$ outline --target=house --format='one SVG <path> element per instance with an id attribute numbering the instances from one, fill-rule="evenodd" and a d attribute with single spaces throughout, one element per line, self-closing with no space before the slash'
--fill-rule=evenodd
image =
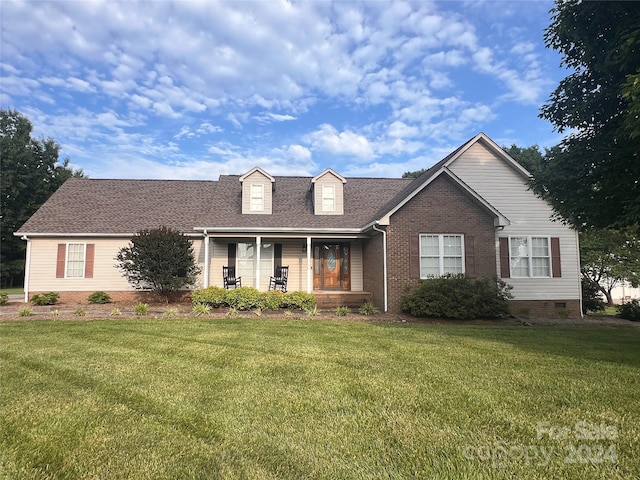
<path id="1" fill-rule="evenodd" d="M 528 172 L 481 132 L 416 179 L 346 178 L 330 168 L 312 177 L 273 176 L 258 166 L 242 175 L 221 175 L 217 181 L 70 179 L 15 233 L 27 241 L 25 296 L 46 291 L 59 291 L 62 300 L 84 301 L 92 291 L 105 290 L 116 300 L 133 299 L 137 294 L 115 266 L 114 258 L 135 232 L 163 225 L 177 229 L 191 237 L 202 272 L 198 286 L 223 285 L 222 266 L 235 265 L 244 285 L 266 290 L 276 265 L 289 265 L 288 290 L 313 292 L 321 305 L 360 305 L 369 298 L 384 311 L 399 312 L 401 296 L 407 287 L 418 284 L 421 278 L 448 273 L 463 273 L 471 276 L 500 277 L 513 286 L 512 312 L 516 314 L 551 315 L 582 312 L 577 232 L 553 219 L 553 209 L 528 189 Z"/>

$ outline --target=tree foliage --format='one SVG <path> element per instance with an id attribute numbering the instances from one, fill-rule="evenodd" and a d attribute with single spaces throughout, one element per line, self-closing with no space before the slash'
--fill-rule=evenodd
<path id="1" fill-rule="evenodd" d="M 634 286 L 640 285 L 640 237 L 632 230 L 608 230 L 590 230 L 580 234 L 581 269 L 583 281 L 597 288 L 606 298 L 609 305 L 613 304 L 613 299 L 610 292 L 624 281 L 628 281 Z"/>
<path id="2" fill-rule="evenodd" d="M 0 281 L 3 286 L 11 286 L 21 283 L 24 276 L 25 242 L 13 234 L 55 191 L 65 181 L 72 176 L 84 176 L 81 170 L 73 171 L 69 166 L 69 160 L 65 159 L 62 164 L 58 164 L 59 146 L 56 141 L 50 138 L 44 139 L 36 139 L 31 136 L 32 125 L 28 118 L 15 110 L 0 110 L 0 189 L 1 193 L 0 214 L 0 230 L 2 247 L 0 251 Z"/>
<path id="3" fill-rule="evenodd" d="M 558 213 L 578 229 L 633 226 L 640 224 L 640 101 L 640 2 L 585 2 L 578 0 L 556 0 L 551 23 L 545 31 L 545 44 L 563 54 L 562 64 L 574 72 L 563 79 L 542 108 L 540 116 L 550 121 L 558 132 L 570 131 L 559 145 L 549 150 L 535 175 L 534 190 L 552 203 Z"/>
<path id="4" fill-rule="evenodd" d="M 418 177 L 428 169 L 419 169 L 421 170 L 414 171 L 410 171 L 404 172 L 401 178 L 412 178 L 414 179 Z"/>
<path id="5" fill-rule="evenodd" d="M 514 144 L 509 147 L 503 146 L 502 149 L 521 165 L 529 171 L 533 176 L 538 171 L 543 160 L 543 156 L 538 145 L 534 145 L 529 147 L 519 147 Z"/>
<path id="6" fill-rule="evenodd" d="M 138 289 L 148 289 L 168 301 L 182 288 L 194 285 L 200 270 L 196 265 L 193 247 L 190 240 L 178 231 L 163 226 L 157 229 L 143 230 L 134 235 L 129 245 L 120 249 L 116 257 L 118 267 L 133 286 Z"/>

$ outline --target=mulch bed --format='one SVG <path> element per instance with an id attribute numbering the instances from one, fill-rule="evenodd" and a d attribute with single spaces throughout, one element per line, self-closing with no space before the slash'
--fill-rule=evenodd
<path id="1" fill-rule="evenodd" d="M 107 304 L 60 304 L 45 306 L 26 305 L 23 301 L 10 300 L 8 304 L 0 306 L 0 321 L 57 320 L 73 320 L 84 321 L 100 319 L 108 319 L 193 318 L 192 303 L 148 303 L 149 311 L 147 315 L 139 316 L 134 313 L 135 303 L 120 302 Z M 502 319 L 455 320 L 447 319 L 423 319 L 401 314 L 381 313 L 366 316 L 359 314 L 355 309 L 347 316 L 337 316 L 333 310 L 319 311 L 317 316 L 310 316 L 301 311 L 291 311 L 290 315 L 283 311 L 263 311 L 258 315 L 253 311 L 237 311 L 237 318 L 271 319 L 300 318 L 312 320 L 360 321 L 390 323 L 460 324 L 469 325 L 520 325 L 524 326 L 545 325 L 588 326 L 631 326 L 640 327 L 640 322 L 633 322 L 612 316 L 586 316 L 582 318 L 520 318 L 510 317 Z M 212 309 L 210 313 L 202 318 L 227 318 L 228 308 Z M 19 310 L 27 306 L 31 311 L 31 315 L 19 316 Z M 112 311 L 117 308 L 121 314 L 115 316 Z M 167 314 L 168 309 L 173 311 L 171 315 Z"/>

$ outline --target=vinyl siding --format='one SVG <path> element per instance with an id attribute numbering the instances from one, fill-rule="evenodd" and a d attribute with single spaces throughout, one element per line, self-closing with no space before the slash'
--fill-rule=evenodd
<path id="1" fill-rule="evenodd" d="M 31 258 L 28 283 L 30 292 L 45 291 L 84 291 L 91 292 L 100 290 L 108 291 L 134 290 L 115 266 L 116 262 L 115 258 L 119 249 L 128 245 L 130 239 L 70 238 L 32 238 L 31 243 Z M 74 243 L 90 243 L 95 245 L 94 264 L 93 278 L 56 278 L 57 244 L 69 242 Z"/>
<path id="2" fill-rule="evenodd" d="M 525 179 L 504 161 L 498 158 L 481 143 L 476 143 L 453 162 L 450 166 L 450 170 L 510 220 L 510 225 L 496 232 L 496 237 L 507 237 L 520 235 L 558 237 L 560 242 L 562 278 L 509 278 L 506 282 L 513 286 L 512 293 L 515 299 L 526 300 L 576 299 L 580 298 L 579 253 L 577 235 L 575 231 L 558 221 L 551 221 L 554 211 L 547 203 L 534 195 L 529 189 Z M 496 273 L 500 273 L 499 242 L 496 238 Z"/>
<path id="3" fill-rule="evenodd" d="M 344 187 L 342 181 L 330 172 L 328 172 L 317 179 L 314 185 L 314 209 L 316 215 L 343 215 L 344 211 Z M 332 185 L 335 189 L 335 208 L 334 212 L 326 212 L 322 210 L 322 190 L 324 185 Z"/>
<path id="4" fill-rule="evenodd" d="M 257 170 L 243 180 L 242 185 L 242 214 L 272 214 L 272 182 Z M 260 184 L 263 185 L 264 199 L 264 211 L 251 211 L 251 186 L 256 184 Z"/>
<path id="5" fill-rule="evenodd" d="M 115 257 L 120 249 L 129 245 L 129 238 L 35 238 L 31 239 L 31 263 L 29 273 L 29 291 L 57 291 L 61 292 L 74 291 L 128 291 L 135 290 L 129 283 L 116 266 Z M 93 278 L 56 278 L 57 245 L 63 243 L 83 243 L 95 245 Z M 204 260 L 204 243 L 200 240 L 195 240 L 193 244 L 194 248 L 194 256 L 202 268 Z M 197 279 L 196 287 L 201 287 L 203 283 L 203 272 Z"/>

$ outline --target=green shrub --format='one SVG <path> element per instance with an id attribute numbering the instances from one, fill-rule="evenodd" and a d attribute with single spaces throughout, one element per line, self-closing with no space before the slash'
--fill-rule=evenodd
<path id="1" fill-rule="evenodd" d="M 238 311 L 236 308 L 229 308 L 228 313 L 227 311 L 226 317 L 233 318 L 235 318 L 239 316 Z"/>
<path id="2" fill-rule="evenodd" d="M 290 308 L 304 310 L 312 308 L 316 305 L 315 297 L 311 294 L 304 292 L 297 291 L 285 293 L 278 291 L 261 292 L 252 287 L 245 287 L 229 290 L 216 286 L 212 286 L 200 290 L 194 291 L 191 296 L 193 305 L 202 304 L 208 305 L 213 308 L 223 307 L 232 308 L 239 310 L 250 310 L 258 308 L 262 310 L 273 310 Z"/>
<path id="3" fill-rule="evenodd" d="M 278 290 L 271 290 L 263 293 L 263 310 L 277 310 L 281 308 L 286 308 L 288 305 L 287 294 L 284 293 Z"/>
<path id="4" fill-rule="evenodd" d="M 512 298 L 510 292 L 511 287 L 499 279 L 478 278 L 474 279 L 461 275 L 445 275 L 445 276 L 424 280 L 417 286 L 401 297 L 401 310 L 417 317 L 429 317 L 458 319 L 491 318 L 501 317 L 508 314 L 508 299 Z"/>
<path id="5" fill-rule="evenodd" d="M 103 291 L 97 291 L 89 295 L 87 299 L 89 304 L 104 304 L 111 303 L 112 301 L 111 297 L 105 292 Z"/>
<path id="6" fill-rule="evenodd" d="M 309 316 L 317 316 L 320 314 L 317 308 L 318 307 L 314 305 L 313 307 L 308 308 L 304 309 L 305 313 Z"/>
<path id="7" fill-rule="evenodd" d="M 149 312 L 149 305 L 145 303 L 140 302 L 134 306 L 134 314 L 138 316 L 143 316 L 148 314 Z"/>
<path id="8" fill-rule="evenodd" d="M 0 293 L 0 305 L 7 305 L 9 300 L 9 298 L 8 294 L 4 293 Z"/>
<path id="9" fill-rule="evenodd" d="M 316 299 L 312 294 L 300 291 L 295 291 L 293 292 L 289 292 L 285 294 L 285 301 L 286 305 L 282 305 L 282 308 L 290 308 L 299 309 L 304 311 L 312 309 L 316 306 Z"/>
<path id="10" fill-rule="evenodd" d="M 111 316 L 118 316 L 122 315 L 122 314 L 119 308 L 113 308 L 110 313 Z"/>
<path id="11" fill-rule="evenodd" d="M 633 321 L 640 321 L 640 302 L 635 299 L 628 302 L 622 304 L 617 307 L 617 316 L 621 318 Z"/>
<path id="12" fill-rule="evenodd" d="M 335 309 L 335 314 L 338 316 L 348 316 L 351 312 L 349 308 L 349 307 L 344 306 L 340 306 Z"/>
<path id="13" fill-rule="evenodd" d="M 31 298 L 31 302 L 35 305 L 41 306 L 46 305 L 52 305 L 56 304 L 59 298 L 59 294 L 55 292 L 44 293 L 35 295 Z"/>
<path id="14" fill-rule="evenodd" d="M 228 290 L 225 296 L 225 302 L 228 307 L 241 311 L 251 310 L 262 306 L 263 302 L 263 294 L 254 287 L 242 287 L 236 289 Z"/>
<path id="15" fill-rule="evenodd" d="M 18 314 L 20 317 L 31 316 L 32 314 L 32 310 L 28 307 L 24 306 L 26 307 L 22 307 L 18 310 Z"/>
<path id="16" fill-rule="evenodd" d="M 59 316 L 60 314 L 59 310 L 57 309 L 52 309 L 51 311 L 51 315 L 54 316 Z"/>
<path id="17" fill-rule="evenodd" d="M 366 302 L 360 307 L 359 312 L 362 315 L 373 315 L 379 313 L 379 309 L 371 302 Z"/>
<path id="18" fill-rule="evenodd" d="M 178 309 L 176 308 L 169 308 L 164 311 L 163 316 L 169 318 L 173 318 L 177 316 L 178 314 Z"/>
<path id="19" fill-rule="evenodd" d="M 84 308 L 80 307 L 74 311 L 74 315 L 77 316 L 85 316 L 86 314 L 86 312 Z"/>
<path id="20" fill-rule="evenodd" d="M 214 308 L 218 308 L 226 305 L 225 297 L 227 292 L 227 290 L 223 288 L 215 286 L 211 286 L 204 289 L 197 290 L 192 293 L 192 304 L 204 304 Z"/>
<path id="21" fill-rule="evenodd" d="M 202 316 L 210 314 L 211 308 L 208 304 L 200 303 L 201 304 L 197 304 L 193 305 L 191 313 L 196 316 Z"/>

